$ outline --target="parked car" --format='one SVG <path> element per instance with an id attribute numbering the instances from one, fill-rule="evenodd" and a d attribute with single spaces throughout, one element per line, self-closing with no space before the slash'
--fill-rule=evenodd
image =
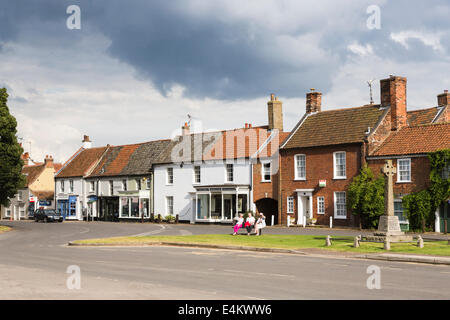
<path id="1" fill-rule="evenodd" d="M 54 209 L 37 209 L 34 214 L 34 218 L 35 222 L 43 221 L 46 222 L 62 222 L 63 218 L 59 212 Z"/>

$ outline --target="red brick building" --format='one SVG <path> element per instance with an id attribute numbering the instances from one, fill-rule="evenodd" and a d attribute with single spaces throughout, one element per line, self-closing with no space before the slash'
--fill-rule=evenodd
<path id="1" fill-rule="evenodd" d="M 403 196 L 426 189 L 430 186 L 430 162 L 426 153 L 444 149 L 450 149 L 450 122 L 442 123 L 414 126 L 407 126 L 394 133 L 372 154 L 367 157 L 368 165 L 376 175 L 380 173 L 382 167 L 387 159 L 393 159 L 393 164 L 397 167 L 397 172 L 394 176 L 394 194 L 395 198 L 394 203 L 395 213 L 399 218 L 401 224 L 405 225 L 404 229 L 407 229 L 407 218 L 403 211 L 402 200 Z M 450 207 L 448 203 L 443 203 L 437 208 L 435 223 L 435 232 L 444 232 L 444 221 L 447 220 L 447 225 L 450 226 Z M 442 174 L 448 179 L 450 175 L 450 165 L 444 169 Z"/>
<path id="2" fill-rule="evenodd" d="M 278 223 L 286 224 L 288 215 L 296 224 L 306 224 L 315 218 L 318 224 L 328 224 L 331 216 L 334 225 L 356 226 L 360 223 L 347 207 L 347 188 L 369 158 L 375 167 L 379 166 L 378 158 L 371 157 L 385 148 L 385 144 L 401 132 L 407 133 L 409 127 L 427 124 L 449 122 L 449 95 L 447 91 L 439 95 L 437 107 L 407 112 L 406 93 L 406 78 L 391 76 L 380 81 L 380 91 L 381 103 L 352 108 L 322 111 L 321 102 L 321 93 L 313 90 L 307 94 L 306 112 L 280 147 L 280 161 L 278 197 Z M 419 178 L 406 189 L 405 193 L 427 186 L 426 178 L 429 174 L 429 168 L 418 160 L 412 165 L 420 167 L 421 172 L 417 171 Z M 411 134 L 420 140 L 419 132 L 412 130 Z M 448 126 L 442 126 L 443 130 L 448 132 Z M 443 145 L 448 144 L 448 139 Z"/>
<path id="3" fill-rule="evenodd" d="M 273 93 L 268 104 L 268 124 L 267 129 L 270 134 L 266 141 L 262 144 L 252 158 L 253 163 L 252 168 L 252 182 L 253 200 L 257 213 L 263 212 L 266 217 L 266 221 L 270 224 L 274 221 L 274 223 L 279 223 L 278 207 L 279 183 L 279 164 L 280 166 L 279 149 L 280 143 L 286 139 L 290 132 L 283 132 L 283 120 L 282 103 Z"/>

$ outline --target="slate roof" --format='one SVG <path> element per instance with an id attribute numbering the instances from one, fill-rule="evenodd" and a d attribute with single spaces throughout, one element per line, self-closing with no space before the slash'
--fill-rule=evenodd
<path id="1" fill-rule="evenodd" d="M 105 146 L 103 147 L 90 148 L 88 149 L 80 148 L 63 166 L 63 168 L 59 171 L 55 177 L 56 178 L 82 177 L 88 173 L 88 172 L 96 163 L 107 149 L 110 146 Z"/>
<path id="2" fill-rule="evenodd" d="M 433 124 L 410 127 L 405 127 L 390 135 L 386 140 L 371 156 L 389 156 L 406 155 L 423 154 L 436 151 L 442 149 L 450 149 L 450 123 L 443 123 L 441 124 Z"/>
<path id="3" fill-rule="evenodd" d="M 360 107 L 321 111 L 316 113 L 306 115 L 293 130 L 285 145 L 281 149 L 310 147 L 364 142 L 368 127 L 374 128 L 382 115 L 386 110 L 377 105 L 366 105 Z"/>
<path id="4" fill-rule="evenodd" d="M 167 139 L 168 140 L 159 140 L 136 144 L 129 145 L 115 146 L 110 147 L 101 160 L 88 177 L 96 177 L 142 175 L 148 174 L 151 170 L 153 163 L 163 152 L 169 145 L 172 141 Z"/>

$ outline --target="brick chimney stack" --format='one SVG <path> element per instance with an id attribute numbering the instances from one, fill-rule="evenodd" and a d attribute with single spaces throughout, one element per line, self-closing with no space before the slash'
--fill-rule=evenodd
<path id="1" fill-rule="evenodd" d="M 450 122 L 450 95 L 448 91 L 449 90 L 444 90 L 444 93 L 438 95 L 437 100 L 438 98 L 438 107 L 442 107 L 443 109 L 441 114 L 437 122 L 441 123 L 442 122 Z"/>
<path id="2" fill-rule="evenodd" d="M 444 90 L 444 93 L 440 94 L 437 96 L 438 102 L 438 107 L 440 107 L 450 105 L 450 92 L 449 94 L 448 90 Z"/>
<path id="3" fill-rule="evenodd" d="M 185 123 L 182 127 L 182 134 L 183 136 L 191 134 L 190 133 L 190 127 L 186 121 Z"/>
<path id="4" fill-rule="evenodd" d="M 321 103 L 322 93 L 320 92 L 316 92 L 314 88 L 310 88 L 311 91 L 307 93 L 306 98 L 306 113 L 311 113 L 320 112 L 321 110 Z"/>
<path id="5" fill-rule="evenodd" d="M 82 144 L 83 142 L 83 147 L 84 149 L 88 149 L 91 148 L 92 144 L 91 139 L 90 141 L 89 136 L 85 135 L 83 137 Z"/>
<path id="6" fill-rule="evenodd" d="M 54 166 L 54 164 L 53 159 L 51 155 L 46 155 L 45 160 L 44 158 L 45 167 L 48 168 L 53 168 Z"/>
<path id="7" fill-rule="evenodd" d="M 407 100 L 406 95 L 407 79 L 404 77 L 394 76 L 392 75 L 387 79 L 380 80 L 380 92 L 381 104 L 384 108 L 390 106 L 391 118 L 391 130 L 398 130 L 407 125 Z"/>
<path id="8" fill-rule="evenodd" d="M 270 100 L 268 103 L 268 128 L 269 130 L 278 129 L 280 132 L 283 131 L 283 118 L 282 105 L 282 101 L 279 101 L 277 96 L 276 98 L 273 92 L 270 96 Z"/>

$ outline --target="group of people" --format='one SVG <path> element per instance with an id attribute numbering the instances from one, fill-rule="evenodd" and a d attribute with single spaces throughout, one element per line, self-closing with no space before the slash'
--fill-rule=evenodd
<path id="1" fill-rule="evenodd" d="M 249 236 L 253 228 L 254 228 L 257 236 L 261 235 L 261 232 L 264 227 L 266 227 L 265 218 L 264 214 L 260 213 L 258 218 L 257 220 L 253 217 L 252 213 L 248 213 L 248 217 L 245 220 L 245 224 L 244 221 L 244 215 L 240 214 L 238 219 L 235 225 L 234 226 L 234 231 L 233 235 L 236 235 L 239 229 L 243 226 L 247 229 L 247 233 Z"/>

